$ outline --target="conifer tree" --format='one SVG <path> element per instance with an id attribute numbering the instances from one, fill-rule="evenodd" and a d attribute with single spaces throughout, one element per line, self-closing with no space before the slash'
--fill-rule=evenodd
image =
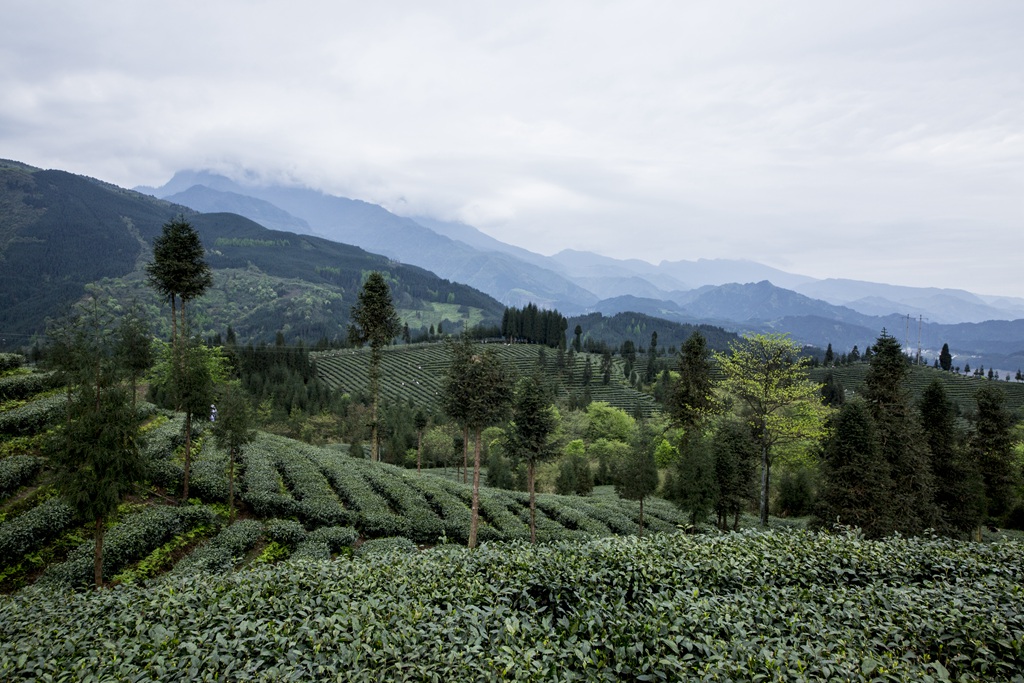
<path id="1" fill-rule="evenodd" d="M 384 277 L 380 272 L 374 271 L 369 274 L 358 295 L 357 302 L 351 309 L 352 324 L 349 330 L 349 340 L 360 346 L 369 342 L 371 353 L 369 371 L 369 387 L 372 401 L 371 416 L 371 460 L 379 461 L 379 436 L 380 366 L 384 347 L 391 343 L 401 330 L 400 323 L 393 304 L 390 289 Z"/>
<path id="2" fill-rule="evenodd" d="M 510 454 L 516 460 L 527 464 L 527 487 L 530 503 L 530 523 L 531 543 L 536 543 L 536 512 L 535 487 L 536 465 L 554 455 L 554 449 L 549 440 L 557 425 L 556 415 L 545 394 L 541 380 L 537 375 L 521 378 L 516 385 L 512 413 L 512 420 L 506 435 Z"/>
<path id="3" fill-rule="evenodd" d="M 103 543 L 106 519 L 115 513 L 122 499 L 144 475 L 141 453 L 140 419 L 123 384 L 116 359 L 111 321 L 93 299 L 92 306 L 62 329 L 54 331 L 53 359 L 57 368 L 66 378 L 69 396 L 65 424 L 51 434 L 45 447 L 55 474 L 55 486 L 65 500 L 77 511 L 78 515 L 92 523 L 94 535 L 94 579 L 97 589 L 103 586 Z"/>
<path id="4" fill-rule="evenodd" d="M 892 532 L 894 528 L 892 492 L 892 481 L 889 475 L 889 465 L 882 452 L 870 409 L 861 398 L 845 403 L 833 419 L 833 429 L 824 444 L 821 461 L 822 473 L 822 484 L 818 499 L 817 523 L 829 529 L 835 524 L 858 527 L 870 538 L 877 538 Z"/>
<path id="5" fill-rule="evenodd" d="M 986 384 L 975 393 L 977 411 L 971 445 L 983 479 L 987 515 L 992 523 L 998 523 L 1002 517 L 1013 509 L 1019 484 L 1019 473 L 1013 460 L 1013 442 L 1011 432 L 1014 420 L 1005 405 L 1006 397 L 1001 387 L 993 384 Z"/>
<path id="6" fill-rule="evenodd" d="M 938 510 L 935 504 L 935 485 L 926 443 L 918 420 L 911 406 L 906 384 L 910 370 L 907 358 L 902 352 L 899 342 L 883 330 L 875 344 L 864 386 L 863 393 L 875 424 L 882 454 L 889 466 L 894 500 L 894 528 L 904 533 L 916 534 L 938 525 Z"/>
<path id="7" fill-rule="evenodd" d="M 253 410 L 243 390 L 237 380 L 221 386 L 219 393 L 217 418 L 212 425 L 212 431 L 219 447 L 229 453 L 228 487 L 229 525 L 235 521 L 235 508 L 234 491 L 235 467 L 237 460 L 243 453 L 245 448 L 255 437 Z"/>
<path id="8" fill-rule="evenodd" d="M 712 440 L 712 447 L 717 495 L 715 506 L 719 527 L 724 530 L 728 528 L 728 516 L 733 515 L 733 529 L 737 529 L 740 515 L 756 491 L 756 473 L 759 453 L 758 446 L 750 430 L 749 426 L 731 419 L 720 421 Z"/>
<path id="9" fill-rule="evenodd" d="M 656 491 L 659 483 L 657 466 L 654 454 L 654 435 L 648 426 L 643 426 L 637 432 L 625 457 L 618 462 L 615 469 L 615 492 L 622 498 L 638 501 L 640 506 L 639 525 L 639 535 L 643 536 L 644 522 L 644 500 Z"/>
<path id="10" fill-rule="evenodd" d="M 197 232 L 187 220 L 179 216 L 164 225 L 160 236 L 154 238 L 153 251 L 153 261 L 146 266 L 149 284 L 171 304 L 172 318 L 172 343 L 176 342 L 180 335 L 187 335 L 186 326 L 185 303 L 202 295 L 213 284 L 212 272 L 205 260 L 205 252 Z M 176 303 L 180 299 L 180 330 L 175 315 Z"/>
<path id="11" fill-rule="evenodd" d="M 952 367 L 952 356 L 949 349 L 948 343 L 944 343 L 940 352 L 938 360 L 940 368 L 945 371 L 949 371 Z"/>
<path id="12" fill-rule="evenodd" d="M 984 509 L 984 488 L 979 469 L 973 454 L 965 448 L 962 436 L 956 426 L 955 404 L 948 397 L 943 383 L 936 379 L 924 390 L 919 406 L 921 422 L 929 449 L 932 470 L 935 476 L 936 500 L 940 517 L 940 529 L 946 533 L 965 536 L 978 527 L 981 522 Z"/>
<path id="13" fill-rule="evenodd" d="M 512 400 L 513 390 L 511 376 L 499 358 L 489 349 L 478 349 L 465 335 L 453 351 L 453 360 L 445 379 L 442 401 L 446 412 L 475 435 L 472 504 L 469 548 L 476 548 L 479 513 L 479 502 L 481 433 L 484 428 L 498 422 L 506 416 Z"/>

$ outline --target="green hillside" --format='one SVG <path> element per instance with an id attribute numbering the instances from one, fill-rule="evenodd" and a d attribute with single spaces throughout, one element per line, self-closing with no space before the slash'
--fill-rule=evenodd
<path id="1" fill-rule="evenodd" d="M 573 394 L 579 401 L 588 391 L 591 400 L 606 402 L 631 414 L 638 410 L 646 417 L 659 408 L 652 396 L 630 387 L 623 374 L 623 360 L 619 357 L 614 358 L 610 383 L 603 385 L 600 370 L 602 359 L 599 354 L 584 353 L 574 354 L 570 366 L 569 354 L 565 354 L 565 368 L 558 368 L 558 350 L 535 345 L 494 343 L 489 345 L 502 360 L 523 376 L 537 369 L 542 352 L 544 357 L 542 373 L 560 399 L 569 399 Z M 410 401 L 429 410 L 437 409 L 445 375 L 452 357 L 443 343 L 393 346 L 384 349 L 381 370 L 381 391 L 383 396 L 392 401 Z M 311 354 L 320 378 L 332 388 L 344 392 L 365 391 L 368 385 L 369 349 L 340 349 Z M 592 376 L 588 384 L 583 383 L 587 360 L 591 362 Z"/>
<path id="2" fill-rule="evenodd" d="M 980 387 L 992 380 L 943 371 L 925 366 L 910 366 L 906 382 L 906 386 L 912 398 L 912 402 L 916 404 L 925 389 L 935 379 L 939 379 L 943 384 L 950 399 L 957 404 L 962 415 L 969 415 L 976 410 L 974 395 Z M 830 369 L 834 375 L 842 384 L 847 396 L 852 397 L 861 391 L 869 368 L 867 363 L 860 362 Z M 1012 381 L 998 381 L 998 386 L 1005 391 L 1007 407 L 1019 415 L 1024 415 L 1024 383 Z M 811 378 L 822 383 L 829 370 L 820 367 L 811 370 Z"/>
<path id="3" fill-rule="evenodd" d="M 160 576 L 240 568 L 288 557 L 330 557 L 371 539 L 399 536 L 419 544 L 465 543 L 469 535 L 471 487 L 427 470 L 422 474 L 349 456 L 347 446 L 319 447 L 262 432 L 241 458 L 236 488 L 241 507 L 241 522 L 225 526 L 228 495 L 227 456 L 201 428 L 195 437 L 190 481 L 191 505 L 173 505 L 183 484 L 183 417 L 147 404 L 145 434 L 146 481 L 123 506 L 108 529 L 103 551 L 106 577 L 126 584 Z M 52 376 L 9 367 L 0 373 L 0 568 L 0 589 L 8 591 L 30 583 L 70 587 L 86 586 L 91 580 L 92 533 L 55 494 L 44 446 L 47 431 L 58 425 L 64 416 L 65 395 Z M 538 535 L 547 541 L 635 533 L 639 519 L 639 505 L 613 497 L 585 498 L 542 495 L 538 498 Z M 484 487 L 481 494 L 481 541 L 526 539 L 529 535 L 527 494 Z M 665 501 L 653 500 L 644 507 L 645 526 L 653 530 L 674 531 L 684 515 Z"/>
<path id="4" fill-rule="evenodd" d="M 270 340 L 281 330 L 289 340 L 303 338 L 310 344 L 323 337 L 333 340 L 345 339 L 349 313 L 366 273 L 376 270 L 386 273 L 396 304 L 413 333 L 443 321 L 449 333 L 478 323 L 498 324 L 505 307 L 471 287 L 444 280 L 421 268 L 404 265 L 355 247 L 311 236 L 271 230 L 234 214 L 204 214 L 81 176 L 59 171 L 44 171 L 13 162 L 0 162 L 0 322 L 6 347 L 20 348 L 45 331 L 47 319 L 61 316 L 88 291 L 117 300 L 123 306 L 134 300 L 144 307 L 147 318 L 157 325 L 169 325 L 162 300 L 146 285 L 143 267 L 152 257 L 152 243 L 166 221 L 183 213 L 202 238 L 214 276 L 214 287 L 196 304 L 191 318 L 199 334 L 223 333 L 229 324 L 242 340 Z M 158 327 L 155 332 L 164 337 L 169 331 Z"/>

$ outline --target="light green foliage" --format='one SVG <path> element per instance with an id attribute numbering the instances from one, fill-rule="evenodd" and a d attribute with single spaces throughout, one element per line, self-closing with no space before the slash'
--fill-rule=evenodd
<path id="1" fill-rule="evenodd" d="M 644 680 L 649 675 L 674 680 L 1013 681 L 1024 667 L 1024 620 L 1019 586 L 1024 579 L 1019 542 L 976 547 L 936 540 L 892 539 L 873 543 L 858 537 L 774 531 L 705 537 L 678 535 L 542 545 L 488 544 L 473 552 L 450 546 L 426 552 L 386 552 L 348 560 L 263 566 L 212 579 L 182 576 L 174 581 L 107 592 L 57 595 L 35 590 L 0 598 L 0 669 L 7 678 L 130 680 L 146 679 L 349 680 Z"/>
<path id="2" fill-rule="evenodd" d="M 674 446 L 666 439 L 662 439 L 655 448 L 654 456 L 656 464 L 660 468 L 669 466 L 677 460 L 680 454 L 679 449 Z"/>
<path id="3" fill-rule="evenodd" d="M 729 354 L 716 354 L 715 358 L 725 375 L 723 387 L 736 401 L 741 412 L 756 434 L 761 448 L 762 460 L 760 515 L 762 525 L 766 525 L 768 517 L 768 499 L 773 451 L 777 446 L 803 440 L 815 441 L 823 435 L 828 411 L 822 404 L 819 385 L 809 380 L 806 371 L 807 359 L 800 357 L 800 347 L 785 334 L 752 334 L 744 337 L 740 343 L 731 345 Z"/>
<path id="4" fill-rule="evenodd" d="M 636 428 L 635 420 L 623 410 L 613 407 L 603 401 L 594 401 L 587 407 L 586 412 L 589 420 L 587 428 L 587 439 L 592 442 L 602 438 L 624 442 L 629 442 L 633 436 Z"/>

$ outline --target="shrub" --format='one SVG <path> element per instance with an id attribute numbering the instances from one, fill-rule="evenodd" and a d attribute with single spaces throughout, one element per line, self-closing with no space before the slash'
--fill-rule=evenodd
<path id="1" fill-rule="evenodd" d="M 32 481 L 40 470 L 44 461 L 39 457 L 27 455 L 15 455 L 0 459 L 0 500 L 6 498 L 22 486 Z"/>
<path id="2" fill-rule="evenodd" d="M 417 552 L 417 547 L 410 539 L 403 537 L 385 537 L 366 541 L 356 551 L 357 556 L 364 557 L 375 555 L 413 553 Z"/>

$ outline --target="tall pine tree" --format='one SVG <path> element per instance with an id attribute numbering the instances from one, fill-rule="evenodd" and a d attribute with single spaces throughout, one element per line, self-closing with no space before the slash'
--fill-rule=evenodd
<path id="1" fill-rule="evenodd" d="M 916 534 L 938 525 L 938 510 L 935 503 L 935 485 L 926 443 L 918 420 L 911 406 L 906 385 L 910 367 L 898 341 L 883 330 L 876 342 L 866 378 L 863 392 L 876 428 L 882 455 L 889 465 L 894 503 L 894 528 L 904 533 Z"/>

